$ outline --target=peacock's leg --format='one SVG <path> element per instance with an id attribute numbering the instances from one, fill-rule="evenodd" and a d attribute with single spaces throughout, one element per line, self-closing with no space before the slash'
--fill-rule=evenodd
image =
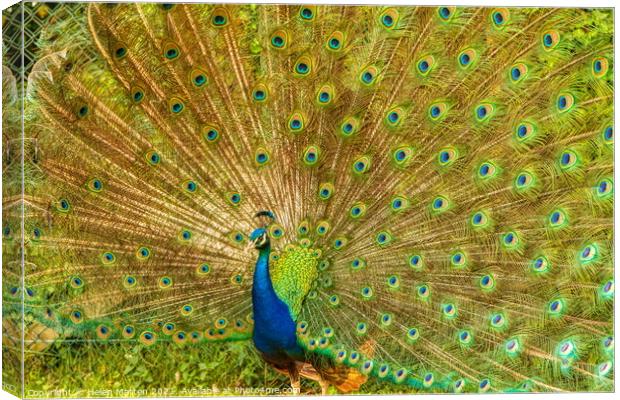
<path id="1" fill-rule="evenodd" d="M 301 387 L 299 370 L 296 364 L 294 363 L 290 365 L 288 369 L 289 375 L 291 382 L 291 386 L 293 390 L 293 394 L 295 395 L 299 395 L 301 391 Z"/>
<path id="2" fill-rule="evenodd" d="M 322 378 L 318 381 L 321 387 L 322 395 L 327 395 L 328 391 L 330 385 L 328 381 Z"/>

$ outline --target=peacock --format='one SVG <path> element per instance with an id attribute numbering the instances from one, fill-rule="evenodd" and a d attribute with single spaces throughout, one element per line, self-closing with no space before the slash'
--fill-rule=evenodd
<path id="1" fill-rule="evenodd" d="M 25 137 L 5 140 L 3 248 L 5 263 L 21 258 L 23 233 L 24 287 L 16 263 L 4 266 L 3 318 L 8 324 L 24 307 L 24 347 L 42 352 L 63 341 L 94 345 L 119 342 L 142 349 L 166 341 L 175 349 L 249 340 L 266 363 L 289 377 L 292 389 L 300 390 L 302 376 L 343 393 L 363 391 L 365 382 L 387 382 L 410 392 L 544 392 L 613 390 L 613 17 L 611 9 L 302 5 L 89 3 L 81 22 L 57 20 L 41 39 L 39 56 L 23 91 Z"/>

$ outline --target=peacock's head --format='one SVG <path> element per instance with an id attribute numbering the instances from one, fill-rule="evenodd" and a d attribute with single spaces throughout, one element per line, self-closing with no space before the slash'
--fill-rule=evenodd
<path id="1" fill-rule="evenodd" d="M 250 243 L 253 244 L 254 248 L 259 250 L 266 248 L 269 244 L 269 236 L 267 231 L 263 226 L 253 231 L 250 237 Z"/>
<path id="2" fill-rule="evenodd" d="M 267 226 L 276 219 L 273 213 L 269 211 L 261 211 L 256 213 L 255 217 L 261 219 L 263 226 L 254 230 L 251 234 L 249 238 L 250 239 L 249 246 L 253 245 L 256 250 L 264 249 L 268 247 L 270 243 L 269 239 L 269 235 L 267 231 Z"/>

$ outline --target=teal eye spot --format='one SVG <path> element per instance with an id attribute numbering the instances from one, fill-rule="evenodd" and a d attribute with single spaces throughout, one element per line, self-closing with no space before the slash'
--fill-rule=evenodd
<path id="1" fill-rule="evenodd" d="M 579 253 L 579 258 L 578 256 L 579 261 L 582 265 L 586 265 L 592 263 L 598 259 L 599 255 L 599 250 L 597 244 L 587 244 Z"/>
<path id="2" fill-rule="evenodd" d="M 144 92 L 138 90 L 133 93 L 133 101 L 136 103 L 138 103 L 142 101 L 144 97 Z"/>
<path id="3" fill-rule="evenodd" d="M 89 107 L 86 105 L 82 105 L 78 110 L 78 115 L 81 119 L 82 118 L 86 117 L 89 113 Z"/>
<path id="4" fill-rule="evenodd" d="M 310 69 L 309 66 L 305 63 L 301 62 L 296 65 L 296 72 L 300 74 L 304 75 L 308 73 Z"/>
<path id="5" fill-rule="evenodd" d="M 166 58 L 171 60 L 177 58 L 179 55 L 179 53 L 178 49 L 174 48 L 170 48 L 165 51 L 165 56 Z"/>
<path id="6" fill-rule="evenodd" d="M 260 102 L 261 102 L 267 99 L 267 94 L 265 90 L 261 89 L 257 89 L 253 91 L 253 97 L 255 101 Z"/>
<path id="7" fill-rule="evenodd" d="M 307 7 L 302 7 L 300 11 L 300 17 L 304 20 L 310 20 L 314 19 L 314 13 L 312 9 Z"/>
<path id="8" fill-rule="evenodd" d="M 393 239 L 390 233 L 386 231 L 382 231 L 377 234 L 375 239 L 377 244 L 381 246 L 388 245 L 392 240 Z"/>
<path id="9" fill-rule="evenodd" d="M 114 54 L 117 59 L 120 59 L 126 56 L 127 54 L 127 49 L 124 47 L 119 47 L 115 50 Z"/>
<path id="10" fill-rule="evenodd" d="M 536 258 L 530 263 L 530 267 L 534 273 L 546 273 L 549 269 L 550 268 L 550 264 L 547 258 L 543 256 L 540 256 Z"/>
<path id="11" fill-rule="evenodd" d="M 457 306 L 452 303 L 448 303 L 443 305 L 442 306 L 442 312 L 445 318 L 450 319 L 454 319 L 457 315 Z"/>
<path id="12" fill-rule="evenodd" d="M 153 151 L 150 151 L 145 154 L 145 158 L 148 163 L 153 166 L 154 166 L 158 165 L 161 161 L 161 157 L 157 152 Z"/>
<path id="13" fill-rule="evenodd" d="M 505 316 L 501 313 L 495 313 L 490 315 L 490 326 L 497 329 L 505 327 L 507 323 Z"/>
<path id="14" fill-rule="evenodd" d="M 183 186 L 186 191 L 192 193 L 196 192 L 197 188 L 197 184 L 193 181 L 189 180 L 190 181 L 186 181 Z"/>
<path id="15" fill-rule="evenodd" d="M 116 256 L 111 252 L 104 252 L 101 257 L 102 263 L 105 265 L 110 265 L 116 262 Z"/>
<path id="16" fill-rule="evenodd" d="M 207 81 L 207 79 L 205 75 L 203 74 L 199 74 L 195 76 L 194 75 L 193 81 L 194 85 L 198 87 L 203 86 Z"/>
<path id="17" fill-rule="evenodd" d="M 331 38 L 329 42 L 329 46 L 330 48 L 335 50 L 339 49 L 341 45 L 340 40 L 339 40 L 336 38 Z"/>
<path id="18" fill-rule="evenodd" d="M 212 19 L 213 24 L 216 26 L 224 26 L 227 22 L 227 18 L 223 15 L 215 15 Z"/>
<path id="19" fill-rule="evenodd" d="M 329 93 L 327 92 L 321 92 L 319 95 L 319 102 L 323 103 L 327 103 L 329 102 L 331 98 Z"/>
<path id="20" fill-rule="evenodd" d="M 607 126 L 603 131 L 602 135 L 604 140 L 606 144 L 610 144 L 613 143 L 613 127 L 611 126 Z"/>
<path id="21" fill-rule="evenodd" d="M 180 236 L 182 241 L 188 241 L 192 238 L 192 234 L 191 231 L 187 230 L 182 230 Z"/>
<path id="22" fill-rule="evenodd" d="M 42 234 L 40 229 L 35 227 L 32 232 L 33 239 L 36 240 L 40 239 Z M 8 236 L 10 235 L 10 228 L 6 227 L 9 229 L 8 235 L 6 233 L 5 236 Z"/>
<path id="23" fill-rule="evenodd" d="M 392 17 L 389 15 L 384 15 L 382 19 L 383 24 L 387 27 L 391 27 L 394 23 L 393 17 Z"/>
<path id="24" fill-rule="evenodd" d="M 184 104 L 180 102 L 174 102 L 171 106 L 171 111 L 176 114 L 177 114 L 181 113 L 184 109 Z"/>
<path id="25" fill-rule="evenodd" d="M 447 7 L 439 7 L 437 11 L 439 16 L 442 20 L 447 20 L 450 18 L 452 14 L 451 10 Z"/>
<path id="26" fill-rule="evenodd" d="M 564 150 L 560 155 L 559 161 L 560 167 L 561 169 L 566 170 L 570 170 L 577 166 L 578 162 L 578 157 L 577 153 L 572 150 Z"/>
<path id="27" fill-rule="evenodd" d="M 281 48 L 284 47 L 285 43 L 285 41 L 283 37 L 279 35 L 274 35 L 271 40 L 272 45 L 277 48 Z"/>
<path id="28" fill-rule="evenodd" d="M 608 198 L 610 197 L 613 192 L 613 182 L 610 178 L 605 178 L 600 180 L 596 186 L 595 185 L 594 191 L 597 197 L 601 199 Z"/>

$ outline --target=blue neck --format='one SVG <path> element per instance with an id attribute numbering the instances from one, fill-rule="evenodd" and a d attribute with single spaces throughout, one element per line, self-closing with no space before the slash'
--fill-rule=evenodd
<path id="1" fill-rule="evenodd" d="M 272 283 L 269 271 L 270 246 L 260 249 L 254 273 L 252 293 L 254 322 L 254 328 L 253 337 L 255 345 L 265 356 L 273 360 L 291 357 L 297 357 L 303 352 L 296 342 L 296 325 L 290 315 L 289 307 L 277 296 Z"/>
<path id="2" fill-rule="evenodd" d="M 253 284 L 253 297 L 254 309 L 257 305 L 257 301 L 260 303 L 269 299 L 277 296 L 274 290 L 269 271 L 269 265 L 270 247 L 268 244 L 266 248 L 260 249 L 254 273 Z"/>

